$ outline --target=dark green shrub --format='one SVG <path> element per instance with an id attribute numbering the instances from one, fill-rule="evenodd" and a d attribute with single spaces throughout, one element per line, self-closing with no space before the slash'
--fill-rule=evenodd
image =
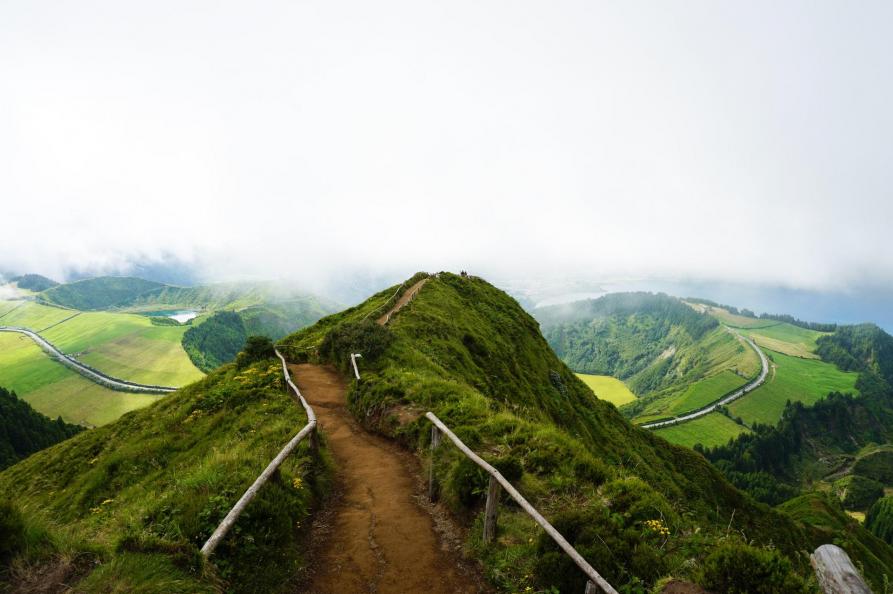
<path id="1" fill-rule="evenodd" d="M 610 472 L 607 466 L 599 460 L 594 458 L 578 458 L 574 461 L 573 468 L 574 476 L 581 480 L 589 482 L 595 485 L 602 485 L 610 476 Z"/>
<path id="2" fill-rule="evenodd" d="M 463 456 L 453 468 L 449 478 L 449 488 L 459 502 L 466 507 L 471 507 L 483 500 L 485 496 L 489 479 L 489 475 L 472 461 Z"/>
<path id="3" fill-rule="evenodd" d="M 857 460 L 853 467 L 853 473 L 862 476 L 873 479 L 888 485 L 893 485 L 893 451 L 885 450 L 881 450 L 865 456 Z"/>
<path id="4" fill-rule="evenodd" d="M 640 592 L 646 591 L 643 586 L 651 584 L 667 572 L 667 556 L 643 535 L 642 530 L 602 507 L 564 512 L 554 518 L 553 525 L 606 580 L 621 591 Z M 534 572 L 537 583 L 543 589 L 555 588 L 560 592 L 578 593 L 584 591 L 587 577 L 547 534 L 543 533 L 539 536 Z"/>
<path id="5" fill-rule="evenodd" d="M 360 322 L 340 324 L 327 333 L 320 346 L 319 351 L 322 358 L 342 368 L 346 368 L 351 353 L 362 353 L 363 363 L 372 363 L 381 356 L 393 340 L 393 336 L 389 331 L 372 320 L 365 320 Z"/>
<path id="6" fill-rule="evenodd" d="M 523 472 L 523 467 L 520 461 L 516 458 L 512 456 L 508 456 L 494 460 L 491 464 L 510 482 L 514 483 L 521 479 Z"/>
<path id="7" fill-rule="evenodd" d="M 873 505 L 875 501 L 883 497 L 883 485 L 877 481 L 857 475 L 853 475 L 835 484 L 838 492 L 838 496 L 841 496 L 843 507 L 848 510 L 865 511 Z"/>
<path id="8" fill-rule="evenodd" d="M 883 497 L 875 502 L 868 511 L 865 520 L 865 527 L 876 536 L 889 544 L 893 545 L 893 497 Z"/>
<path id="9" fill-rule="evenodd" d="M 698 580 L 701 586 L 711 591 L 732 594 L 805 594 L 810 591 L 802 579 L 794 573 L 790 562 L 777 551 L 762 549 L 742 544 L 726 543 L 709 555 L 705 561 Z"/>
<path id="10" fill-rule="evenodd" d="M 249 336 L 246 341 L 244 348 L 238 355 L 236 359 L 236 364 L 237 368 L 241 369 L 255 362 L 267 359 L 275 358 L 275 350 L 271 340 L 265 336 Z"/>
<path id="11" fill-rule="evenodd" d="M 17 508 L 13 507 L 10 503 L 4 501 L 0 503 L 0 559 L 6 560 L 13 556 L 25 546 L 25 527 L 23 517 Z"/>

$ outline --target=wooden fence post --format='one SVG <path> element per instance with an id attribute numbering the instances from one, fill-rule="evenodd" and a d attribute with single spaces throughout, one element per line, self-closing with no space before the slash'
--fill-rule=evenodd
<path id="1" fill-rule="evenodd" d="M 431 456 L 429 472 L 429 488 L 428 492 L 430 501 L 435 502 L 438 497 L 438 490 L 435 475 L 435 452 L 440 443 L 440 431 L 436 426 L 432 425 L 431 430 Z"/>
<path id="2" fill-rule="evenodd" d="M 315 425 L 309 437 L 309 442 L 311 454 L 315 457 L 317 457 L 319 453 L 319 448 L 318 427 Z"/>
<path id="3" fill-rule="evenodd" d="M 483 537 L 484 543 L 489 543 L 494 540 L 496 533 L 498 505 L 501 488 L 495 477 L 491 475 L 489 479 L 489 483 L 485 511 Z"/>
<path id="4" fill-rule="evenodd" d="M 817 548 L 811 556 L 811 563 L 815 571 L 820 587 L 825 594 L 872 594 L 870 590 L 844 550 L 835 545 L 826 544 Z"/>

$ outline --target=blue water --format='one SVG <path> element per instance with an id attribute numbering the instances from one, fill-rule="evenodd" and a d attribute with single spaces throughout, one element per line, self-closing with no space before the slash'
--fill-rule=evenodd
<path id="1" fill-rule="evenodd" d="M 152 317 L 167 317 L 175 320 L 182 324 L 197 317 L 198 312 L 193 310 L 168 310 L 164 311 L 141 312 L 145 315 Z"/>

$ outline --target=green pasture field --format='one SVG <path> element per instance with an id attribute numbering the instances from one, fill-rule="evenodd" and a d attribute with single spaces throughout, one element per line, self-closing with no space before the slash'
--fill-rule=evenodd
<path id="1" fill-rule="evenodd" d="M 67 354 L 77 354 L 78 359 L 112 376 L 135 382 L 179 387 L 200 379 L 205 375 L 193 365 L 181 344 L 182 336 L 189 326 L 155 326 L 147 316 L 103 312 L 85 312 L 43 333 L 46 338 Z"/>
<path id="2" fill-rule="evenodd" d="M 148 405 L 158 400 L 161 396 L 111 391 L 86 379 L 50 358 L 28 337 L 14 333 L 0 332 L 0 386 L 13 390 L 40 412 L 52 418 L 60 416 L 67 422 L 90 425 L 103 425 L 116 419 L 125 413 Z"/>
<path id="3" fill-rule="evenodd" d="M 742 331 L 752 338 L 759 346 L 791 356 L 812 359 L 820 359 L 815 353 L 816 341 L 823 333 L 798 327 L 787 323 L 781 323 L 777 325 L 760 329 Z"/>
<path id="4" fill-rule="evenodd" d="M 804 359 L 768 350 L 765 352 L 773 362 L 773 368 L 765 384 L 756 390 L 729 405 L 732 414 L 741 417 L 747 424 L 760 423 L 774 425 L 780 420 L 786 401 L 800 401 L 808 405 L 813 404 L 833 391 L 858 393 L 855 387 L 858 373 L 841 371 L 832 364 L 810 359 Z"/>
<path id="5" fill-rule="evenodd" d="M 741 329 L 754 329 L 770 327 L 781 323 L 773 320 L 754 318 L 732 314 L 724 309 L 714 307 L 710 307 L 708 313 L 726 325 Z"/>
<path id="6" fill-rule="evenodd" d="M 135 382 L 178 387 L 202 378 L 204 374 L 193 365 L 181 344 L 182 336 L 188 326 L 154 326 L 148 317 L 132 314 L 105 312 L 82 312 L 26 302 L 0 319 L 0 324 L 25 327 L 38 332 L 62 351 L 111 376 Z M 21 304 L 21 302 L 0 302 L 0 308 L 10 303 Z"/>
<path id="7" fill-rule="evenodd" d="M 36 332 L 41 332 L 48 327 L 56 324 L 78 313 L 76 310 L 72 310 L 42 305 L 32 301 L 2 301 L 0 305 L 0 310 L 9 307 L 9 312 L 0 319 L 0 325 L 24 327 Z"/>
<path id="8" fill-rule="evenodd" d="M 725 444 L 731 439 L 748 430 L 720 413 L 711 413 L 700 418 L 677 425 L 655 430 L 656 434 L 674 444 L 692 447 L 698 442 L 706 447 L 711 447 Z"/>
<path id="9" fill-rule="evenodd" d="M 580 379 L 595 393 L 598 398 L 612 403 L 617 406 L 633 401 L 636 397 L 622 381 L 611 376 L 597 375 L 576 373 L 576 376 Z"/>
<path id="10" fill-rule="evenodd" d="M 718 374 L 691 384 L 686 390 L 679 395 L 671 399 L 663 400 L 665 415 L 676 415 L 697 410 L 712 403 L 728 393 L 744 385 L 747 380 L 728 369 Z"/>

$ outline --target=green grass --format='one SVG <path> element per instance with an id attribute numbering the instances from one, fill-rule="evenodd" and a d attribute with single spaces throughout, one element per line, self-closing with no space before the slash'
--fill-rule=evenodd
<path id="1" fill-rule="evenodd" d="M 748 379 L 756 376 L 760 368 L 759 359 L 754 350 L 724 328 L 717 328 L 691 347 L 676 354 L 681 360 L 678 365 L 686 371 L 668 388 L 649 396 L 643 400 L 644 405 L 637 403 L 631 405 L 629 412 L 635 407 L 639 411 L 633 417 L 634 422 L 639 423 L 693 411 L 717 400 L 721 397 L 746 383 Z"/>
<path id="2" fill-rule="evenodd" d="M 803 359 L 776 352 L 766 351 L 773 364 L 773 368 L 768 379 L 764 385 L 729 405 L 731 413 L 742 418 L 748 424 L 759 423 L 773 425 L 780 419 L 787 401 L 800 401 L 807 405 L 815 403 L 832 391 L 857 394 L 855 386 L 859 373 L 841 371 L 831 364 L 816 360 Z"/>
<path id="3" fill-rule="evenodd" d="M 25 327 L 38 332 L 78 313 L 77 311 L 43 305 L 34 302 L 6 301 L 0 303 L 0 307 L 9 306 L 11 311 L 0 319 L 0 325 Z"/>
<path id="4" fill-rule="evenodd" d="M 586 374 L 577 373 L 576 376 L 580 379 L 595 393 L 597 397 L 612 403 L 616 406 L 618 406 L 635 400 L 635 396 L 623 382 L 616 378 L 609 376 Z"/>
<path id="5" fill-rule="evenodd" d="M 727 417 L 719 413 L 711 413 L 700 418 L 673 426 L 656 430 L 656 434 L 674 444 L 692 447 L 698 443 L 706 447 L 726 444 L 729 440 L 743 433 L 748 432 L 746 428 L 739 425 Z"/>
<path id="6" fill-rule="evenodd" d="M 212 566 L 204 567 L 197 550 L 224 515 L 287 441 L 307 422 L 302 410 L 284 391 L 278 361 L 266 360 L 240 370 L 231 365 L 145 409 L 126 415 L 113 424 L 86 432 L 32 456 L 0 473 L 0 491 L 22 511 L 29 525 L 46 527 L 51 531 L 48 548 L 98 560 L 87 564 L 80 583 L 67 583 L 75 591 L 108 592 L 216 592 L 219 581 L 226 591 L 273 592 L 284 590 L 303 565 L 301 540 L 311 524 L 305 520 L 325 485 L 328 463 L 311 461 L 305 442 L 288 458 L 275 477 L 260 492 L 217 551 Z M 21 562 L 42 567 L 56 563 L 56 556 L 20 550 Z"/>
<path id="7" fill-rule="evenodd" d="M 592 397 L 590 390 L 559 360 L 540 334 L 538 325 L 515 301 L 480 279 L 442 273 L 430 279 L 415 299 L 395 316 L 382 333 L 359 323 L 387 300 L 396 287 L 385 290 L 359 306 L 321 320 L 318 325 L 283 339 L 291 357 L 332 363 L 348 374 L 348 353 L 361 349 L 363 381 L 351 384 L 348 400 L 351 411 L 368 426 L 427 456 L 430 425 L 421 414 L 432 410 L 469 446 L 499 468 L 509 469 L 522 493 L 570 539 L 615 587 L 633 589 L 633 579 L 641 580 L 646 591 L 662 575 L 696 565 L 726 534 L 733 509 L 736 525 L 757 543 L 773 543 L 809 574 L 808 564 L 795 553 L 813 546 L 799 540 L 801 528 L 767 507 L 757 505 L 730 486 L 702 456 L 629 424 L 610 403 Z M 583 582 L 566 585 L 580 576 L 567 559 L 531 534 L 529 524 L 511 520 L 502 525 L 498 544 L 484 547 L 472 526 L 466 546 L 479 557 L 493 580 L 508 589 L 527 583 L 543 591 L 559 583 L 569 591 L 583 591 Z M 439 448 L 433 474 L 442 483 L 442 502 L 460 516 L 479 522 L 487 478 L 449 445 Z M 641 537 L 643 521 L 663 516 L 675 537 L 671 547 L 663 549 Z M 743 430 L 727 419 L 710 419 L 726 439 Z"/>
<path id="8" fill-rule="evenodd" d="M 758 345 L 784 354 L 797 357 L 819 359 L 815 353 L 816 341 L 824 333 L 802 328 L 786 323 L 780 323 L 766 328 L 748 330 L 743 332 L 751 337 Z"/>
<path id="9" fill-rule="evenodd" d="M 132 314 L 105 312 L 81 312 L 28 302 L 0 319 L 0 324 L 25 327 L 38 332 L 66 354 L 74 355 L 85 363 L 115 377 L 134 382 L 178 387 L 199 379 L 205 375 L 193 365 L 180 342 L 187 326 L 154 326 L 148 317 Z"/>
<path id="10" fill-rule="evenodd" d="M 15 392 L 38 411 L 54 419 L 59 415 L 67 422 L 90 425 L 102 425 L 114 420 L 125 413 L 148 405 L 158 400 L 160 396 L 112 391 L 90 381 L 48 357 L 30 338 L 19 334 L 0 332 L 0 385 Z"/>
<path id="11" fill-rule="evenodd" d="M 778 321 L 742 316 L 729 313 L 727 310 L 708 305 L 707 312 L 716 318 L 721 322 L 732 327 L 743 329 L 762 328 L 770 327 L 780 323 Z"/>
<path id="12" fill-rule="evenodd" d="M 155 326 L 147 316 L 104 312 L 85 312 L 54 327 L 41 335 L 68 354 L 76 353 L 80 360 L 112 376 L 135 382 L 171 386 L 181 386 L 200 379 L 204 374 L 193 365 L 181 344 L 181 339 L 189 326 Z"/>

